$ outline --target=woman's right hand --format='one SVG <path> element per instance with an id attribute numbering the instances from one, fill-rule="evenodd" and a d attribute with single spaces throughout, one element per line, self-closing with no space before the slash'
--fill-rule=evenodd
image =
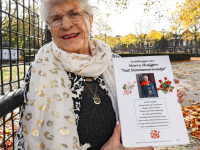
<path id="1" fill-rule="evenodd" d="M 122 145 L 120 141 L 121 135 L 121 124 L 119 123 L 115 126 L 113 134 L 107 142 L 102 146 L 100 150 L 154 150 L 154 148 L 152 147 L 148 147 L 132 148 L 126 148 Z"/>

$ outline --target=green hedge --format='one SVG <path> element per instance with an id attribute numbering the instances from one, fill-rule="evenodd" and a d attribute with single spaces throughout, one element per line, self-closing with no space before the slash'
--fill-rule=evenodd
<path id="1" fill-rule="evenodd" d="M 157 54 L 159 53 L 151 54 L 131 54 L 133 53 L 129 54 L 121 54 L 123 53 L 119 54 L 121 57 L 129 57 L 144 56 L 154 56 L 165 55 L 169 55 L 170 59 L 170 61 L 177 61 L 186 60 L 190 60 L 191 54 L 182 54 L 178 53 L 168 54 L 164 53 L 163 55 L 163 53 Z"/>
<path id="2" fill-rule="evenodd" d="M 33 62 L 35 58 L 34 54 L 33 56 L 32 54 L 29 58 L 29 55 L 27 55 L 25 56 L 26 62 Z"/>

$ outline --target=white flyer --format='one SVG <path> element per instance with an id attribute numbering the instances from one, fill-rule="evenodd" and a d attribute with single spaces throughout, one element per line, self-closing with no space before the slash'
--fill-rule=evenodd
<path id="1" fill-rule="evenodd" d="M 171 66 L 169 56 L 142 56 L 139 57 L 114 58 L 113 61 L 116 85 L 119 112 L 119 116 L 121 124 L 122 130 L 121 129 L 122 142 L 125 147 L 139 147 L 154 146 L 171 145 L 175 145 L 190 144 L 185 124 L 182 113 L 181 107 L 179 101 L 178 103 L 177 91 Z"/>

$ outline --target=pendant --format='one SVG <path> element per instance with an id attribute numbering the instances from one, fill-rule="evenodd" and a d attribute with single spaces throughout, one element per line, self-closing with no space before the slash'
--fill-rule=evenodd
<path id="1" fill-rule="evenodd" d="M 99 95 L 95 94 L 93 98 L 95 104 L 97 104 L 97 105 L 101 103 L 101 99 L 100 99 Z"/>
<path id="2" fill-rule="evenodd" d="M 88 77 L 88 78 L 85 79 L 85 81 L 89 82 L 93 81 L 93 79 Z"/>

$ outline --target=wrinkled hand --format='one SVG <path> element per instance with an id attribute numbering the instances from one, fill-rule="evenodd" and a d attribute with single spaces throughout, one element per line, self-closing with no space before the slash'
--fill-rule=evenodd
<path id="1" fill-rule="evenodd" d="M 107 142 L 102 146 L 100 150 L 154 150 L 154 148 L 152 147 L 148 147 L 132 148 L 126 148 L 122 145 L 120 141 L 121 133 L 121 125 L 119 122 L 118 125 L 115 126 L 113 134 Z"/>
<path id="2" fill-rule="evenodd" d="M 178 100 L 180 104 L 184 102 L 185 96 L 184 98 L 185 93 L 185 89 L 181 87 L 182 88 L 178 88 L 177 91 Z M 174 79 L 175 83 L 179 83 L 179 80 L 178 79 Z"/>
<path id="3" fill-rule="evenodd" d="M 185 96 L 184 98 L 185 93 L 185 89 L 183 88 L 178 88 L 177 91 L 178 100 L 180 104 L 184 102 Z"/>

